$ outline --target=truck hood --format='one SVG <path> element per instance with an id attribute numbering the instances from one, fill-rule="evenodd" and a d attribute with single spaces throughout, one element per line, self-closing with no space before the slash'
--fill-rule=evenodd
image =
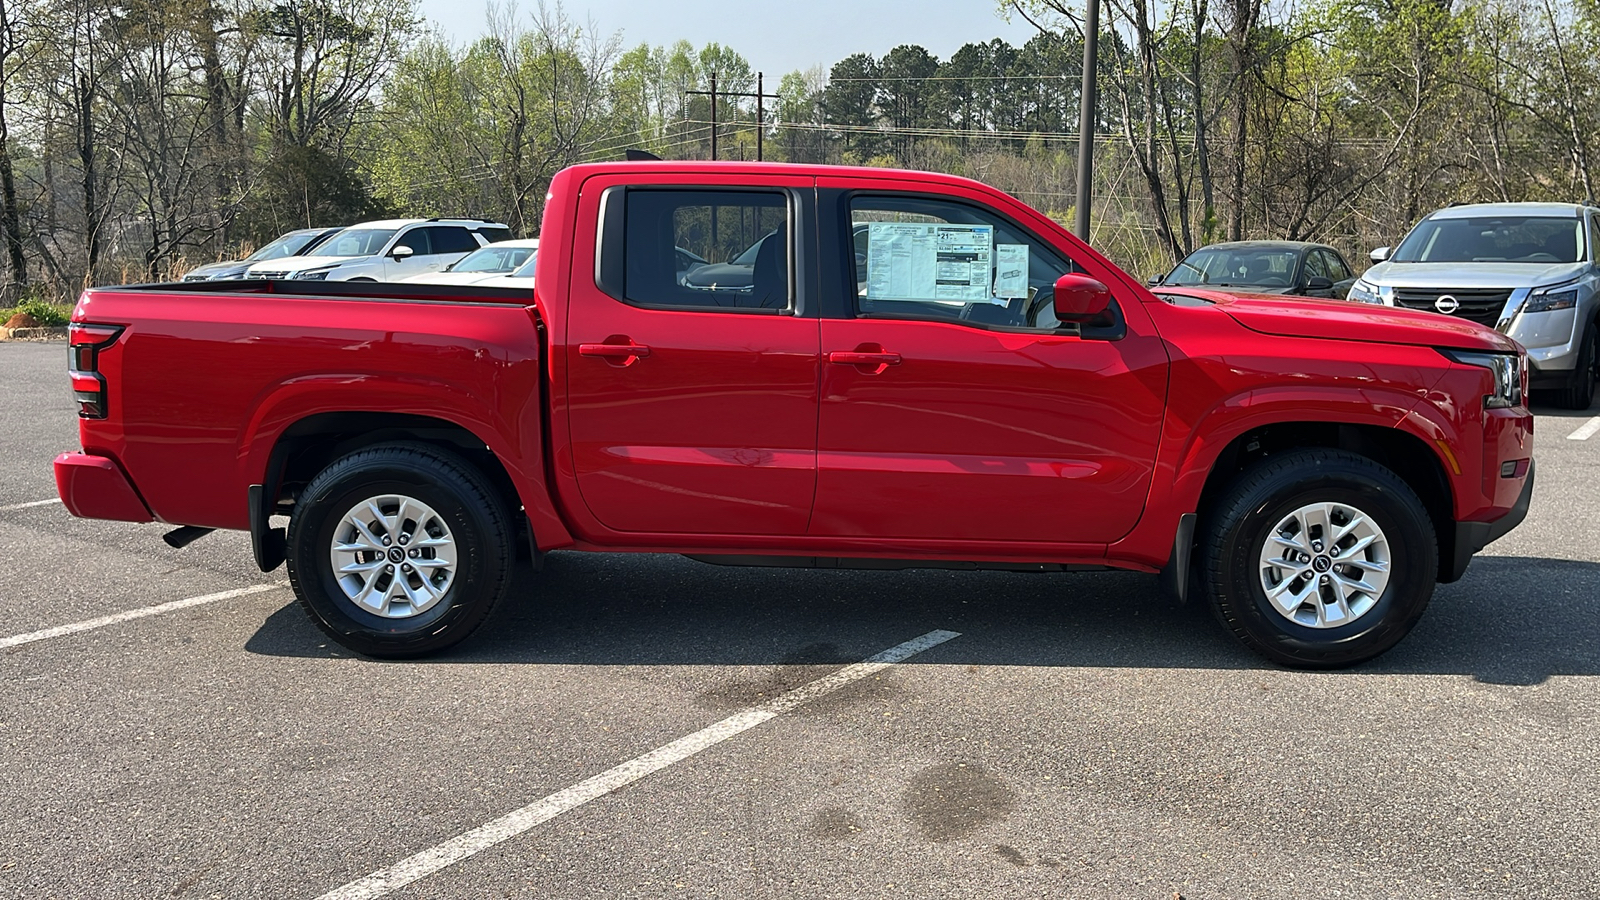
<path id="1" fill-rule="evenodd" d="M 1461 289 L 1511 289 L 1556 284 L 1579 278 L 1589 266 L 1587 262 L 1571 263 L 1512 263 L 1508 262 L 1434 263 L 1384 262 L 1369 269 L 1361 278 L 1374 285 L 1402 288 Z"/>
<path id="2" fill-rule="evenodd" d="M 1469 321 L 1428 312 L 1343 301 L 1179 289 L 1163 288 L 1161 294 L 1181 294 L 1206 300 L 1246 328 L 1259 333 L 1280 336 L 1428 346 L 1516 353 L 1520 346 L 1502 334 Z"/>

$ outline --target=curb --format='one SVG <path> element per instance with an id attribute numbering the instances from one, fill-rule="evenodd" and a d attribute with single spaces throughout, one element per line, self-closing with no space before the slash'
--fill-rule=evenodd
<path id="1" fill-rule="evenodd" d="M 68 327 L 8 328 L 0 327 L 0 340 L 35 341 L 62 340 L 68 338 Z"/>

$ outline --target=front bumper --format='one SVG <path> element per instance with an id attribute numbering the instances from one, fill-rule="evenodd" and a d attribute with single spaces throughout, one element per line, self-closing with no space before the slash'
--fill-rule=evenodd
<path id="1" fill-rule="evenodd" d="M 1527 515 L 1533 493 L 1536 469 L 1536 462 L 1529 459 L 1529 467 L 1521 492 L 1509 512 L 1492 522 L 1456 522 L 1455 527 L 1454 554 L 1440 580 L 1444 583 L 1454 582 L 1463 575 L 1473 556 L 1489 544 L 1508 533 L 1522 523 Z"/>
<path id="2" fill-rule="evenodd" d="M 54 460 L 54 472 L 60 498 L 70 513 L 77 517 L 136 522 L 151 522 L 154 517 L 118 464 L 113 459 L 80 452 L 66 452 Z"/>

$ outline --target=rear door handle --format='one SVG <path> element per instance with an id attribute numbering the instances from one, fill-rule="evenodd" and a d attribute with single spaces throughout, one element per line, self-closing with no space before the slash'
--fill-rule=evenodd
<path id="1" fill-rule="evenodd" d="M 630 338 L 623 337 L 614 337 L 603 343 L 589 343 L 579 344 L 579 356 L 601 358 L 606 360 L 613 365 L 628 366 L 640 358 L 648 357 L 651 353 L 649 346 L 632 343 Z"/>

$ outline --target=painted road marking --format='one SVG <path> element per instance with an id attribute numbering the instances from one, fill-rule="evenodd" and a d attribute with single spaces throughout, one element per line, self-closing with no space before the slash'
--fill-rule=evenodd
<path id="1" fill-rule="evenodd" d="M 61 503 L 62 501 L 58 498 L 52 498 L 50 499 L 0 506 L 0 512 L 9 511 L 42 506 Z"/>
<path id="2" fill-rule="evenodd" d="M 959 636 L 956 632 L 936 630 L 787 692 L 762 705 L 752 707 L 549 796 L 321 896 L 318 900 L 373 900 L 525 832 L 534 827 L 636 781 L 842 687 Z"/>
<path id="3" fill-rule="evenodd" d="M 263 584 L 184 599 L 149 607 L 126 611 L 94 619 L 0 639 L 0 650 L 52 638 L 69 635 L 128 621 L 284 587 L 286 583 L 280 582 L 271 584 Z"/>
<path id="4" fill-rule="evenodd" d="M 1600 416 L 1596 416 L 1567 436 L 1567 439 L 1582 441 L 1588 439 L 1598 432 L 1600 432 Z"/>

